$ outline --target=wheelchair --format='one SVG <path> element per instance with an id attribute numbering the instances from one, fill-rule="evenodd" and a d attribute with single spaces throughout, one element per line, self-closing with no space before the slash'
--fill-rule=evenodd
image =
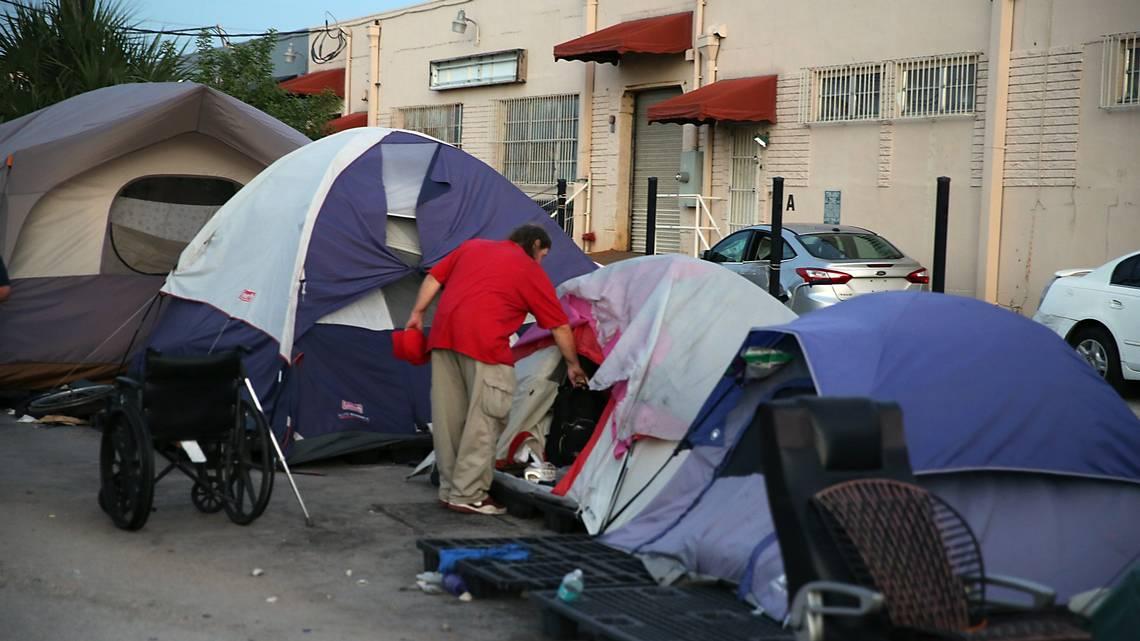
<path id="1" fill-rule="evenodd" d="M 95 420 L 101 429 L 99 505 L 122 530 L 138 530 L 144 526 L 152 510 L 155 484 L 176 469 L 194 481 L 190 491 L 191 503 L 202 513 L 224 512 L 234 524 L 249 525 L 263 513 L 272 494 L 277 458 L 268 423 L 258 407 L 247 398 L 247 382 L 239 351 L 230 351 L 204 356 L 166 356 L 154 350 L 147 350 L 142 380 L 120 377 L 116 379 L 115 392 Z M 155 453 L 168 463 L 156 476 Z"/>

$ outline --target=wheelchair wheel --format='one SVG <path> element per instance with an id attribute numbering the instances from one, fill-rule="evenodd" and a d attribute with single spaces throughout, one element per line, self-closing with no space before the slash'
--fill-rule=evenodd
<path id="1" fill-rule="evenodd" d="M 58 414 L 82 418 L 86 418 L 96 413 L 106 405 L 105 399 L 115 392 L 114 385 L 100 384 L 73 388 L 67 388 L 57 391 L 44 394 L 33 399 L 27 404 L 27 413 L 36 418 L 41 418 L 48 415 Z"/>
<path id="2" fill-rule="evenodd" d="M 248 525 L 260 516 L 268 504 L 272 493 L 276 459 L 268 427 L 263 415 L 247 402 L 241 401 L 238 425 L 223 447 L 223 462 L 222 481 L 224 501 L 223 506 L 230 520 L 239 525 Z"/>
<path id="3" fill-rule="evenodd" d="M 101 485 L 99 495 L 99 504 L 118 528 L 128 530 L 138 530 L 146 523 L 152 507 L 154 478 L 154 458 L 151 437 L 137 413 L 130 409 L 117 409 L 108 413 L 103 423 L 100 456 Z"/>
<path id="4" fill-rule="evenodd" d="M 223 509 L 224 503 L 220 484 L 211 481 L 212 487 L 208 487 L 196 482 L 191 489 L 191 500 L 196 509 L 204 513 L 210 514 L 219 512 Z"/>

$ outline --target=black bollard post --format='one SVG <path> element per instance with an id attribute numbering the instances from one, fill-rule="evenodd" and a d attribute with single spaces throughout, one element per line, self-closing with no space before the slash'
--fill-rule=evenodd
<path id="1" fill-rule="evenodd" d="M 948 223 L 949 193 L 951 179 L 946 176 L 937 177 L 937 190 L 935 220 L 935 230 L 932 271 L 931 276 L 932 292 L 945 293 L 945 278 Z"/>
<path id="2" fill-rule="evenodd" d="M 566 203 L 567 183 L 566 179 L 557 179 L 556 219 L 559 226 L 565 233 L 567 229 L 566 222 Z"/>
<path id="3" fill-rule="evenodd" d="M 783 194 L 784 178 L 778 176 L 773 178 L 771 228 L 771 247 L 769 259 L 769 276 L 768 291 L 771 296 L 779 298 L 781 292 L 780 279 L 781 262 L 783 251 L 782 229 L 783 225 Z"/>
<path id="4" fill-rule="evenodd" d="M 648 184 L 646 223 L 645 248 L 645 255 L 653 255 L 655 250 L 655 237 L 656 221 L 658 177 L 648 177 Z"/>

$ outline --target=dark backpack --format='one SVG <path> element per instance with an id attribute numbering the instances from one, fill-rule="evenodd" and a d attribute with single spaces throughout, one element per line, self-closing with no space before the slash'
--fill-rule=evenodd
<path id="1" fill-rule="evenodd" d="M 552 419 L 546 442 L 545 452 L 547 461 L 559 467 L 571 465 L 590 440 L 609 399 L 609 392 L 574 388 L 565 376 L 556 396 L 552 409 Z M 582 367 L 591 377 L 598 367 L 592 363 L 583 359 Z"/>

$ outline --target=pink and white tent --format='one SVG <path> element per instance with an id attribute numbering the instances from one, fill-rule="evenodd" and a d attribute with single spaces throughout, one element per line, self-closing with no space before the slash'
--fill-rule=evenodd
<path id="1" fill-rule="evenodd" d="M 563 283 L 557 291 L 572 320 L 581 351 L 601 362 L 591 381 L 590 389 L 611 391 L 610 401 L 586 450 L 553 492 L 575 502 L 590 533 L 597 533 L 632 518 L 655 495 L 689 453 L 675 452 L 678 441 L 683 437 L 745 336 L 752 328 L 786 323 L 796 315 L 755 285 L 721 266 L 681 256 L 652 256 L 620 262 Z M 531 439 L 531 448 L 540 451 L 557 387 L 549 381 L 560 361 L 547 333 L 537 328 L 523 335 L 515 345 L 519 383 L 509 424 L 500 441 L 500 458 L 508 458 Z"/>

